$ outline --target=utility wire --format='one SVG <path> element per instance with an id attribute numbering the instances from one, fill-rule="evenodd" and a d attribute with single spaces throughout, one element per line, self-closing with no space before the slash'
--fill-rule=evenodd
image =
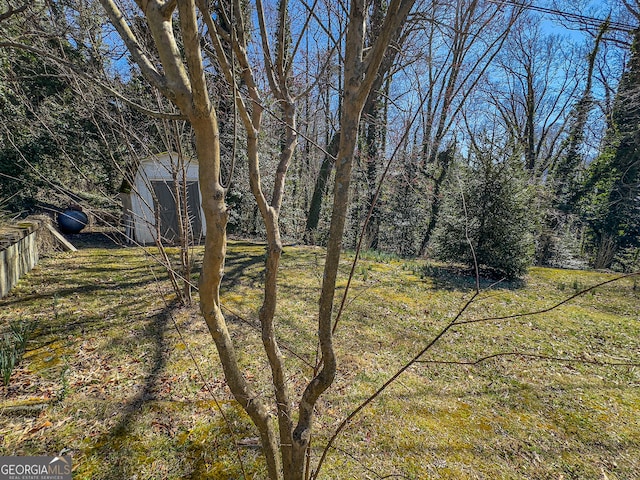
<path id="1" fill-rule="evenodd" d="M 606 20 L 606 19 L 582 15 L 576 13 L 572 13 L 552 8 L 544 7 L 538 5 L 521 3 L 516 1 L 502 0 L 487 0 L 490 2 L 500 5 L 513 6 L 558 17 L 562 17 L 566 19 L 586 24 L 587 26 L 599 28 Z M 609 20 L 609 28 L 612 30 L 616 30 L 630 33 L 639 28 L 638 27 L 627 23 Z"/>

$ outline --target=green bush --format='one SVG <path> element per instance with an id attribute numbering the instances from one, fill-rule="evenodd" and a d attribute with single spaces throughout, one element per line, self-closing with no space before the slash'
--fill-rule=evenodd
<path id="1" fill-rule="evenodd" d="M 509 278 L 522 277 L 533 260 L 534 246 L 532 230 L 535 222 L 536 208 L 532 207 L 533 191 L 527 184 L 526 177 L 517 159 L 510 156 L 501 157 L 500 152 L 490 151 L 474 152 L 470 162 L 453 169 L 443 193 L 443 202 L 431 246 L 432 255 L 441 260 L 474 266 L 474 252 L 479 267 L 489 271 L 492 275 Z"/>

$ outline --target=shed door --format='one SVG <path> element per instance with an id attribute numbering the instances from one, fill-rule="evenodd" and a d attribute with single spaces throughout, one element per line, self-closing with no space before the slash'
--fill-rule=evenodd
<path id="1" fill-rule="evenodd" d="M 179 235 L 178 220 L 175 197 L 174 193 L 175 189 L 173 181 L 151 181 L 154 193 L 154 207 L 159 223 L 160 234 L 163 241 L 171 243 L 179 241 Z M 189 218 L 190 231 L 189 234 L 190 240 L 199 239 L 202 233 L 202 220 L 200 216 L 198 183 L 194 181 L 192 182 L 187 182 L 186 188 L 187 194 L 187 206 Z"/>

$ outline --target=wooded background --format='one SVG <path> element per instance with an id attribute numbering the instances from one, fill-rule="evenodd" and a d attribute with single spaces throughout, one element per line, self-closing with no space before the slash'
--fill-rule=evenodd
<path id="1" fill-rule="evenodd" d="M 639 223 L 638 132 L 638 5 L 631 2 L 561 2 L 551 5 L 469 0 L 418 3 L 400 30 L 395 33 L 365 105 L 360 126 L 344 244 L 353 249 L 365 218 L 371 209 L 364 247 L 409 256 L 424 255 L 463 262 L 470 257 L 463 232 L 466 227 L 482 264 L 516 276 L 529 264 L 629 269 L 638 262 Z M 61 207 L 77 202 L 114 222 L 118 215 L 117 193 L 133 164 L 150 154 L 180 148 L 194 156 L 191 126 L 186 121 L 152 118 L 144 111 L 171 111 L 171 105 L 146 83 L 96 1 L 9 2 L 2 2 L 0 104 L 2 118 L 0 162 L 2 210 L 24 214 L 52 204 Z M 281 38 L 286 55 L 288 88 L 295 99 L 297 139 L 280 214 L 282 234 L 286 240 L 324 245 L 327 241 L 335 157 L 339 138 L 346 15 L 343 7 L 330 2 L 265 4 L 267 28 L 277 29 L 280 8 L 288 8 L 286 35 Z M 235 163 L 226 200 L 230 209 L 229 234 L 260 237 L 265 231 L 250 193 L 246 162 L 246 136 L 232 102 L 233 91 L 213 59 L 205 59 L 207 85 L 219 116 L 223 169 Z M 250 27 L 248 47 L 265 111 L 259 147 L 262 171 L 273 173 L 284 145 L 282 103 L 268 87 L 258 33 Z M 151 36 L 134 7 L 125 10 L 146 50 L 153 52 Z M 368 47 L 376 37 L 376 9 L 385 10 L 385 1 L 370 2 Z M 242 13 L 250 24 L 256 12 L 249 7 Z M 468 222 L 464 221 L 462 194 L 466 197 Z M 203 38 L 204 53 L 213 47 Z M 373 209 L 376 188 L 383 183 Z"/>

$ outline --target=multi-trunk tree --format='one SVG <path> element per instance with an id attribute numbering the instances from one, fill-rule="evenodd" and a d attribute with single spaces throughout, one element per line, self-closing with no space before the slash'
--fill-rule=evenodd
<path id="1" fill-rule="evenodd" d="M 282 106 L 282 118 L 288 136 L 275 178 L 272 198 L 268 200 L 262 190 L 259 165 L 258 145 L 263 107 L 247 50 L 249 39 L 241 2 L 233 2 L 214 14 L 206 0 L 137 1 L 138 14 L 145 18 L 153 39 L 154 51 L 147 52 L 133 31 L 124 13 L 113 0 L 99 0 L 144 77 L 178 108 L 182 117 L 188 120 L 194 133 L 196 154 L 200 165 L 200 186 L 207 225 L 205 251 L 199 286 L 201 310 L 216 345 L 228 385 L 236 399 L 249 415 L 259 432 L 270 478 L 304 479 L 315 405 L 319 397 L 333 383 L 337 362 L 333 348 L 332 323 L 333 302 L 347 209 L 349 202 L 349 187 L 361 113 L 384 58 L 387 47 L 411 10 L 413 0 L 393 0 L 388 4 L 377 38 L 365 52 L 366 22 L 369 6 L 362 0 L 350 2 L 344 48 L 344 83 L 342 99 L 341 134 L 337 152 L 334 200 L 318 317 L 318 339 L 321 361 L 294 408 L 294 399 L 285 372 L 285 363 L 276 338 L 274 316 L 277 300 L 276 284 L 279 259 L 282 249 L 278 227 L 278 219 L 290 154 L 295 146 L 295 119 L 287 74 L 291 66 L 285 42 L 286 2 L 281 3 L 276 56 L 272 58 L 261 3 L 256 3 L 267 77 L 272 91 Z M 263 305 L 259 313 L 265 350 L 271 370 L 276 402 L 272 406 L 254 391 L 239 365 L 236 351 L 243 346 L 234 344 L 228 329 L 220 301 L 220 286 L 224 271 L 228 210 L 225 203 L 226 188 L 222 182 L 218 118 L 209 94 L 201 46 L 204 39 L 209 42 L 217 64 L 236 93 L 236 103 L 247 133 L 247 153 L 251 188 L 265 223 L 268 241 Z M 222 31 L 218 22 L 222 15 L 227 25 L 233 25 L 231 32 Z M 242 80 L 242 89 L 238 88 L 235 65 L 236 60 Z M 271 416 L 272 407 L 277 413 L 277 422 Z M 248 100 L 240 94 L 240 90 L 248 94 Z"/>
<path id="2" fill-rule="evenodd" d="M 218 351 L 229 389 L 258 429 L 270 479 L 300 479 L 310 475 L 307 461 L 313 427 L 314 410 L 321 395 L 331 386 L 338 366 L 333 346 L 333 308 L 341 250 L 351 200 L 350 195 L 354 160 L 360 139 L 365 147 L 360 153 L 377 158 L 367 171 L 371 185 L 379 180 L 378 159 L 385 155 L 385 116 L 381 107 L 389 98 L 382 87 L 393 59 L 388 47 L 398 40 L 414 0 L 392 0 L 388 3 L 353 0 L 348 6 L 348 18 L 341 18 L 343 38 L 334 37 L 340 57 L 339 113 L 339 134 L 329 141 L 325 157 L 335 164 L 335 182 L 317 324 L 319 360 L 310 373 L 310 380 L 298 392 L 290 383 L 286 357 L 280 349 L 277 332 L 277 284 L 282 245 L 280 227 L 287 175 L 299 137 L 296 104 L 304 91 L 295 80 L 295 57 L 300 47 L 299 36 L 309 23 L 317 21 L 313 6 L 307 6 L 300 30 L 290 28 L 290 5 L 284 0 L 271 12 L 260 0 L 250 5 L 238 0 L 215 4 L 206 0 L 138 0 L 133 2 L 99 0 L 140 75 L 165 98 L 156 110 L 146 112 L 158 118 L 185 121 L 189 124 L 200 168 L 200 186 L 207 225 L 205 251 L 200 282 L 200 307 Z M 445 195 L 439 195 L 455 156 L 452 130 L 473 90 L 484 77 L 521 11 L 474 0 L 460 0 L 447 8 L 438 2 L 430 2 L 412 18 L 413 26 L 418 26 L 429 55 L 415 62 L 423 120 L 420 134 L 413 135 L 421 155 L 408 156 L 407 177 L 423 176 L 436 185 L 434 199 L 456 209 L 457 220 L 466 219 L 480 232 L 471 240 L 477 252 L 490 259 L 502 255 L 494 246 L 496 233 L 503 231 L 516 248 L 516 260 L 526 258 L 528 245 L 521 245 L 512 225 L 524 225 L 522 199 L 511 181 L 517 172 L 507 152 L 521 137 L 500 149 L 484 148 L 479 139 L 472 149 L 478 163 L 463 169 L 468 184 L 459 197 L 455 181 Z M 223 168 L 219 110 L 229 112 L 231 105 L 221 106 L 214 96 L 213 78 L 219 87 L 225 84 L 243 128 L 246 145 L 240 144 L 254 204 L 262 219 L 267 238 L 263 299 L 258 315 L 273 395 L 262 396 L 242 371 L 238 352 L 244 347 L 231 337 L 220 299 L 220 289 L 225 267 L 230 169 Z M 273 105 L 279 147 L 271 177 L 267 182 L 261 147 L 267 135 L 263 118 L 269 104 Z M 466 248 L 470 229 L 460 230 L 460 221 L 446 230 L 457 233 L 457 255 Z M 438 206 L 428 205 L 432 217 L 421 240 L 425 247 L 438 214 Z M 503 262 L 496 267 L 509 274 L 521 274 L 523 265 Z M 469 207 L 463 214 L 454 199 L 465 199 Z M 368 233 L 374 246 L 377 227 L 375 221 Z M 530 144 L 530 135 L 524 135 L 520 149 Z M 365 198 L 371 208 L 375 197 L 366 192 Z M 367 128 L 360 134 L 365 111 Z M 447 239 L 442 248 L 455 244 Z M 270 13 L 276 21 L 268 23 Z"/>

